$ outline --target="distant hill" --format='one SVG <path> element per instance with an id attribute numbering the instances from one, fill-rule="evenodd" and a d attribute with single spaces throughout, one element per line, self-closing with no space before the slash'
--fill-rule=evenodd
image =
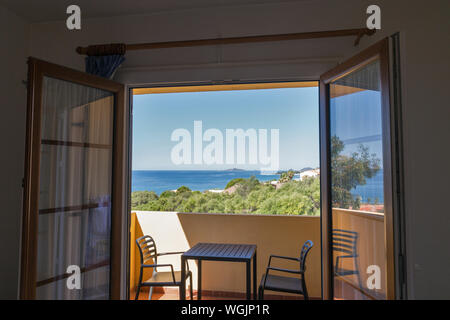
<path id="1" fill-rule="evenodd" d="M 301 173 L 307 171 L 314 170 L 315 168 L 310 167 L 306 167 L 302 169 L 297 173 Z"/>
<path id="2" fill-rule="evenodd" d="M 306 171 L 313 170 L 315 169 L 311 167 L 306 167 L 304 168 L 303 168 L 299 170 L 295 169 L 297 170 L 292 169 L 286 170 L 281 170 L 276 173 L 279 174 L 285 173 L 289 171 L 293 171 L 296 174 L 298 174 Z"/>

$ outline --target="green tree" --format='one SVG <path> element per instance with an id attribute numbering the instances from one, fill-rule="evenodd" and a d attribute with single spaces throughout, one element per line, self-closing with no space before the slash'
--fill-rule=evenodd
<path id="1" fill-rule="evenodd" d="M 246 179 L 242 178 L 237 178 L 230 180 L 227 184 L 225 188 L 226 189 L 227 189 L 235 185 L 244 181 Z"/>
<path id="2" fill-rule="evenodd" d="M 177 193 L 191 192 L 191 189 L 185 186 L 182 186 L 177 189 Z"/>
<path id="3" fill-rule="evenodd" d="M 162 198 L 166 198 L 175 197 L 176 195 L 176 193 L 172 191 L 168 190 L 167 190 L 163 192 L 162 192 L 159 198 L 161 199 Z"/>
<path id="4" fill-rule="evenodd" d="M 331 153 L 332 195 L 332 201 L 333 207 L 344 208 L 349 208 L 351 205 L 353 209 L 359 209 L 360 203 L 359 197 L 353 197 L 350 191 L 357 186 L 366 184 L 366 179 L 373 177 L 380 169 L 380 159 L 374 154 L 369 154 L 369 148 L 361 144 L 358 146 L 357 151 L 347 155 L 342 154 L 345 146 L 343 142 L 338 137 L 333 136 L 331 140 Z"/>
<path id="5" fill-rule="evenodd" d="M 136 191 L 132 193 L 131 202 L 131 204 L 133 208 L 137 208 L 147 203 L 158 199 L 158 197 L 155 192 L 151 191 Z"/>
<path id="6" fill-rule="evenodd" d="M 284 172 L 280 175 L 280 179 L 278 180 L 282 183 L 285 183 L 291 181 L 293 178 L 295 174 L 296 173 L 292 170 L 288 170 L 290 171 Z"/>
<path id="7" fill-rule="evenodd" d="M 237 184 L 238 186 L 236 193 L 240 195 L 242 197 L 246 198 L 248 194 L 252 191 L 256 189 L 260 186 L 260 182 L 259 181 L 255 176 L 251 176 L 251 177 L 247 179 L 243 179 L 242 181 Z"/>

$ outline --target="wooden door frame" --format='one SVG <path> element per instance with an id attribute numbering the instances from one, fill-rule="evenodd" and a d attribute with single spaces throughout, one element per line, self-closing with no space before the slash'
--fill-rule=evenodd
<path id="1" fill-rule="evenodd" d="M 331 196 L 330 165 L 330 143 L 329 84 L 334 81 L 376 60 L 380 61 L 380 74 L 382 109 L 382 129 L 384 189 L 385 219 L 385 242 L 386 264 L 386 299 L 395 299 L 394 241 L 393 210 L 392 161 L 393 161 L 391 145 L 391 118 L 390 95 L 389 56 L 389 39 L 385 38 L 323 74 L 320 78 L 320 99 L 319 103 L 321 168 L 321 190 L 322 194 L 321 203 L 322 265 L 322 293 L 323 299 L 333 299 L 332 249 L 331 240 L 332 219 Z"/>
<path id="2" fill-rule="evenodd" d="M 27 105 L 26 137 L 23 210 L 20 281 L 20 299 L 35 299 L 37 270 L 37 238 L 38 224 L 40 172 L 41 124 L 42 100 L 42 85 L 44 76 L 50 77 L 100 89 L 113 93 L 115 98 L 113 128 L 113 160 L 112 171 L 113 175 L 112 184 L 111 231 L 110 282 L 110 299 L 120 299 L 121 257 L 122 251 L 121 240 L 124 185 L 123 181 L 124 167 L 124 152 L 125 144 L 124 117 L 125 113 L 124 104 L 124 86 L 116 82 L 30 57 L 28 61 L 28 82 Z"/>

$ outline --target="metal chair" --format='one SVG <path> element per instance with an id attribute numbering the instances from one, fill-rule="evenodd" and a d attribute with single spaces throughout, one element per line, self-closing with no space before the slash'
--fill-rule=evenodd
<path id="1" fill-rule="evenodd" d="M 172 286 L 176 286 L 181 289 L 181 271 L 174 271 L 173 264 L 158 264 L 157 259 L 161 256 L 177 254 L 181 254 L 184 252 L 175 252 L 157 253 L 156 245 L 154 240 L 151 236 L 145 235 L 135 240 L 140 251 L 140 270 L 139 281 L 136 293 L 135 300 L 138 300 L 141 287 L 146 286 L 150 287 L 149 300 L 151 300 L 154 287 Z M 187 263 L 186 281 L 189 277 L 190 283 L 190 297 L 193 301 L 192 273 L 189 270 L 189 266 Z M 152 276 L 144 282 L 142 280 L 144 268 L 153 268 Z M 170 267 L 170 271 L 161 272 L 156 269 L 164 267 Z"/>
<path id="2" fill-rule="evenodd" d="M 336 258 L 334 268 L 334 275 L 336 276 L 345 277 L 349 276 L 354 275 L 356 276 L 359 288 L 362 288 L 362 282 L 359 270 L 357 245 L 358 241 L 358 233 L 354 231 L 345 230 L 341 229 L 332 229 L 332 249 L 334 254 L 337 252 L 344 253 L 340 255 L 336 255 Z M 345 259 L 349 259 L 350 257 L 353 261 L 353 265 L 354 269 L 350 269 L 341 267 L 342 263 L 339 262 Z"/>
<path id="3" fill-rule="evenodd" d="M 270 255 L 266 272 L 262 277 L 259 288 L 258 297 L 262 301 L 264 298 L 264 291 L 267 290 L 299 294 L 303 295 L 305 300 L 309 299 L 305 281 L 306 259 L 308 253 L 314 244 L 311 240 L 307 240 L 302 247 L 299 258 L 289 257 L 274 255 Z M 299 262 L 299 270 L 284 269 L 270 266 L 272 258 L 276 258 L 295 261 Z M 300 277 L 288 277 L 269 274 L 270 270 L 300 275 Z"/>

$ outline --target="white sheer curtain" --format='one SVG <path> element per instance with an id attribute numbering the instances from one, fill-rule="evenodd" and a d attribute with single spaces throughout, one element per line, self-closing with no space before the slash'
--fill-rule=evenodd
<path id="1" fill-rule="evenodd" d="M 111 209 L 112 153 L 114 97 L 111 93 L 101 90 L 51 78 L 44 78 L 41 130 L 42 137 L 41 146 L 38 252 L 37 288 L 36 296 L 39 299 L 109 299 L 109 268 L 110 246 Z M 67 268 L 70 264 L 81 268 L 81 289 L 67 289 Z"/>

